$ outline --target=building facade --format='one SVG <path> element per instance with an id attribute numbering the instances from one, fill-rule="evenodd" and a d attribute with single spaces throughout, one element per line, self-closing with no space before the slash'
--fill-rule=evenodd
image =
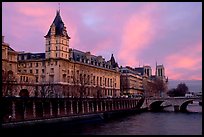
<path id="1" fill-rule="evenodd" d="M 60 15 L 60 11 L 57 11 L 56 16 L 53 22 L 50 27 L 48 32 L 45 36 L 45 53 L 37 53 L 19 52 L 16 56 L 16 67 L 14 71 L 19 74 L 15 77 L 18 77 L 18 82 L 22 82 L 20 87 L 15 89 L 23 89 L 29 87 L 28 91 L 30 96 L 45 97 L 97 97 L 112 96 L 116 97 L 120 95 L 120 73 L 117 64 L 112 54 L 111 59 L 107 61 L 101 56 L 97 56 L 93 55 L 89 52 L 85 52 L 70 48 L 69 42 L 71 38 L 70 38 L 68 34 L 65 26 Z M 14 96 L 18 95 L 20 91 L 15 91 Z M 7 49 L 2 47 L 2 51 Z"/>
<path id="2" fill-rule="evenodd" d="M 157 63 L 156 62 L 155 75 L 152 75 L 152 70 L 150 66 L 146 65 L 145 65 L 142 67 L 138 67 L 134 69 L 134 70 L 138 72 L 142 75 L 143 83 L 143 87 L 145 96 L 152 97 L 152 96 L 157 97 L 161 97 L 165 96 L 167 91 L 168 79 L 165 75 L 165 69 L 163 65 L 157 65 Z"/>
<path id="3" fill-rule="evenodd" d="M 112 53 L 110 60 L 106 60 L 101 56 L 92 55 L 90 52 L 85 52 L 75 49 L 70 48 L 69 41 L 70 43 L 71 38 L 68 33 L 60 15 L 60 11 L 57 11 L 54 19 L 45 37 L 45 52 L 41 53 L 19 52 L 14 51 L 8 44 L 4 42 L 4 38 L 2 35 L 2 58 L 3 94 L 5 96 L 18 96 L 24 94 L 23 92 L 31 97 L 103 97 L 118 97 L 121 95 L 141 95 L 156 96 L 157 90 L 162 90 L 155 88 L 155 84 L 158 79 L 162 80 L 164 84 L 167 84 L 167 80 L 165 74 L 165 70 L 163 65 L 156 65 L 155 75 L 152 75 L 152 70 L 150 66 L 145 66 L 136 68 L 126 67 L 119 67 Z"/>
<path id="4" fill-rule="evenodd" d="M 119 85 L 121 85 L 120 90 L 121 88 L 121 95 L 135 96 L 142 95 L 144 91 L 143 88 L 143 79 L 141 75 L 136 71 L 132 68 L 128 66 L 124 67 L 121 67 L 120 69 L 121 75 L 120 80 L 121 84 Z"/>

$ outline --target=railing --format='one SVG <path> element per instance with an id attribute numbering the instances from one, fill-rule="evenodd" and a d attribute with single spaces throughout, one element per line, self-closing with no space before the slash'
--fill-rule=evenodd
<path id="1" fill-rule="evenodd" d="M 5 97 L 3 98 L 2 99 L 2 108 L 1 112 L 3 115 L 3 123 L 22 121 L 53 118 L 62 117 L 66 117 L 75 115 L 79 115 L 97 113 L 101 113 L 110 111 L 125 110 L 140 108 L 143 103 L 144 99 L 134 98 L 30 98 Z"/>

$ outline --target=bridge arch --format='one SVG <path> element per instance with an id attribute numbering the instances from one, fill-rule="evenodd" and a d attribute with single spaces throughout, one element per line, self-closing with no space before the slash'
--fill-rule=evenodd
<path id="1" fill-rule="evenodd" d="M 185 101 L 185 102 L 181 104 L 180 109 L 181 112 L 187 112 L 187 107 L 189 103 L 193 103 L 193 100 L 189 100 Z"/>
<path id="2" fill-rule="evenodd" d="M 149 109 L 152 111 L 159 111 L 163 109 L 164 108 L 160 105 L 165 101 L 161 100 L 158 100 L 153 102 L 149 105 Z"/>

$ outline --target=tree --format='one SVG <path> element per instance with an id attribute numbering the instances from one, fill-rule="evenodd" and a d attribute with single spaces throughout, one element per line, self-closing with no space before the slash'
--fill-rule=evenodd
<path id="1" fill-rule="evenodd" d="M 13 91 L 16 87 L 15 85 L 16 81 L 16 77 L 14 75 L 13 71 L 9 70 L 10 71 L 3 71 L 2 69 L 2 90 L 3 96 L 11 96 L 14 94 L 12 93 Z"/>
<path id="2" fill-rule="evenodd" d="M 179 84 L 178 84 L 177 88 L 176 88 L 179 94 L 179 96 L 185 96 L 186 92 L 188 92 L 188 88 L 185 83 L 181 83 Z"/>
<path id="3" fill-rule="evenodd" d="M 174 88 L 168 91 L 167 94 L 171 97 L 184 96 L 186 96 L 184 95 L 188 92 L 188 88 L 185 83 L 181 83 L 179 84 L 178 84 L 176 89 Z"/>
<path id="4" fill-rule="evenodd" d="M 124 94 L 126 95 L 128 93 L 128 89 L 129 85 L 128 78 L 127 74 L 125 75 L 121 75 L 120 78 L 120 83 L 121 95 L 125 95 Z"/>
<path id="5" fill-rule="evenodd" d="M 154 84 L 154 86 L 156 94 L 161 97 L 163 93 L 164 93 L 166 89 L 166 85 L 163 80 L 164 79 L 156 78 L 154 81 L 155 86 Z"/>
<path id="6" fill-rule="evenodd" d="M 145 96 L 152 96 L 157 97 L 155 96 L 159 97 L 157 96 L 161 97 L 164 92 L 166 91 L 166 85 L 164 81 L 162 81 L 164 80 L 160 78 L 156 78 L 151 80 L 146 79 L 143 81 L 143 85 L 145 92 Z"/>
<path id="7" fill-rule="evenodd" d="M 79 91 L 79 95 L 81 98 L 86 97 L 86 91 L 87 87 L 90 83 L 90 76 L 82 73 L 79 75 L 79 79 L 77 81 L 77 85 L 79 86 L 79 90 L 77 91 Z"/>

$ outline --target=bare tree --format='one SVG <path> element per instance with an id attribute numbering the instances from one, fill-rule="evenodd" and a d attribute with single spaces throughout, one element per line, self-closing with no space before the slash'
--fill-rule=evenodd
<path id="1" fill-rule="evenodd" d="M 149 97 L 154 96 L 154 92 L 155 86 L 153 82 L 154 81 L 152 81 L 145 79 L 143 81 L 143 86 L 145 94 L 145 97 Z"/>
<path id="2" fill-rule="evenodd" d="M 7 71 L 2 71 L 2 90 L 3 96 L 10 96 L 14 95 L 12 93 L 15 88 L 17 80 L 16 79 L 16 78 L 11 70 Z"/>
<path id="3" fill-rule="evenodd" d="M 87 86 L 90 84 L 90 76 L 89 75 L 83 74 L 81 72 L 79 79 L 79 84 L 80 86 L 79 91 L 80 97 L 86 97 L 87 96 L 86 93 Z"/>
<path id="4" fill-rule="evenodd" d="M 162 97 L 162 96 L 165 92 L 167 88 L 165 82 L 164 83 L 163 79 L 159 78 L 156 78 L 154 81 L 155 86 L 154 86 L 156 94 L 158 95 L 156 96 Z"/>
<path id="5" fill-rule="evenodd" d="M 126 75 L 121 75 L 120 80 L 120 88 L 122 93 L 120 94 L 122 95 L 127 94 L 128 89 L 129 87 L 128 76 Z"/>

